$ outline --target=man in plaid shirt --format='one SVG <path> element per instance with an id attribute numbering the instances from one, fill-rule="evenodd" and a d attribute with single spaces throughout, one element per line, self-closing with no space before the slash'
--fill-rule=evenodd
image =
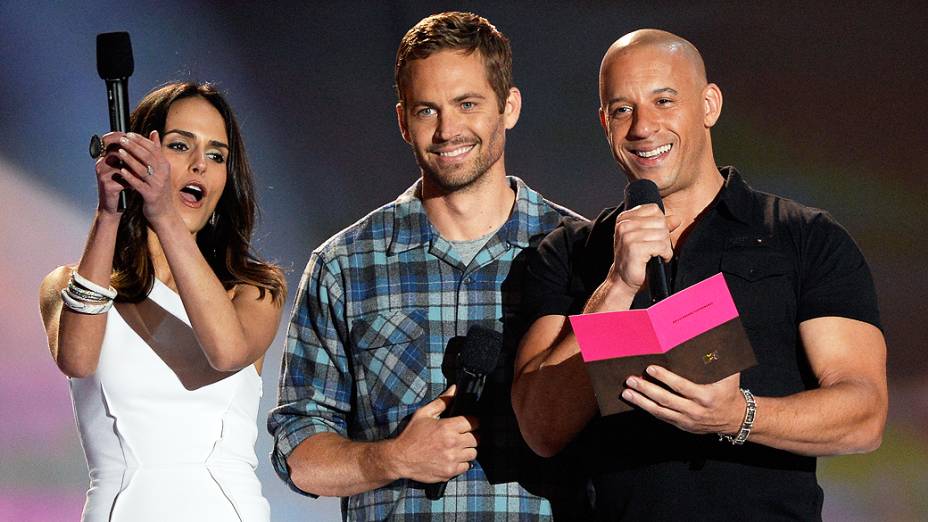
<path id="1" fill-rule="evenodd" d="M 534 456 L 521 439 L 511 408 L 510 391 L 515 346 L 522 331 L 518 318 L 525 253 L 564 218 L 577 219 L 576 214 L 548 202 L 518 178 L 506 176 L 504 161 L 505 134 L 519 120 L 521 92 L 512 85 L 510 43 L 485 19 L 469 13 L 449 12 L 424 18 L 403 37 L 396 59 L 397 115 L 403 138 L 411 145 L 422 177 L 402 195 L 329 239 L 312 253 L 296 296 L 280 377 L 279 404 L 269 415 L 268 426 L 276 441 L 272 459 L 276 471 L 293 489 L 311 495 L 341 496 L 344 518 L 355 520 L 545 520 L 562 507 L 547 500 L 577 491 L 546 480 L 551 465 Z M 448 383 L 455 380 L 449 341 L 464 334 L 475 323 L 503 332 L 504 344 L 496 370 L 488 377 L 479 417 L 438 418 L 449 403 Z M 450 480 L 444 497 L 432 502 L 424 496 L 424 484 Z M 573 518 L 575 506 L 565 511 Z"/>

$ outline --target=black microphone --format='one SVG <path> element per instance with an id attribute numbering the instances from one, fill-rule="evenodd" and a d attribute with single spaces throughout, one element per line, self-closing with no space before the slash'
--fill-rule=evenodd
<path id="1" fill-rule="evenodd" d="M 664 208 L 657 185 L 652 181 L 647 179 L 639 179 L 628 184 L 626 188 L 624 209 L 628 210 L 640 205 L 656 203 L 663 214 Z M 647 277 L 652 304 L 666 298 L 670 293 L 664 260 L 660 256 L 650 258 L 647 264 Z"/>
<path id="2" fill-rule="evenodd" d="M 127 32 L 99 33 L 96 38 L 97 66 L 98 74 L 106 83 L 110 125 L 110 131 L 128 132 L 129 126 L 128 77 L 132 75 L 134 68 L 134 63 L 130 39 Z M 122 190 L 119 195 L 117 210 L 124 211 L 126 207 L 126 190 Z"/>
<path id="3" fill-rule="evenodd" d="M 487 374 L 491 373 L 494 369 L 503 343 L 503 337 L 501 333 L 480 325 L 472 325 L 468 331 L 462 347 L 458 355 L 458 373 L 456 383 L 456 391 L 449 406 L 444 410 L 440 417 L 445 418 L 463 415 L 473 415 L 477 413 L 477 405 L 483 390 Z M 427 485 L 425 489 L 426 497 L 431 500 L 437 500 L 443 496 L 447 485 L 447 481 Z"/>

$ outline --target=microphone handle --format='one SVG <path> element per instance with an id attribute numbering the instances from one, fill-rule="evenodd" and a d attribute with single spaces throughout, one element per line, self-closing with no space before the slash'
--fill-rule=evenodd
<path id="1" fill-rule="evenodd" d="M 474 412 L 485 382 L 485 375 L 469 373 L 465 367 L 462 371 L 462 376 L 459 380 L 457 390 L 448 408 L 440 414 L 440 418 L 447 418 L 462 415 Z M 438 500 L 443 496 L 447 485 L 447 481 L 425 484 L 425 495 L 430 500 Z"/>
<path id="2" fill-rule="evenodd" d="M 124 79 L 106 80 L 108 103 L 110 125 L 111 131 L 127 132 L 129 127 L 129 111 L 127 79 L 123 78 Z M 117 211 L 121 212 L 125 210 L 127 202 L 126 199 L 127 190 L 123 189 L 119 194 L 117 205 Z"/>
<path id="3" fill-rule="evenodd" d="M 652 257 L 647 264 L 647 271 L 649 290 L 652 304 L 657 302 L 669 296 L 670 293 L 664 260 L 660 257 Z"/>

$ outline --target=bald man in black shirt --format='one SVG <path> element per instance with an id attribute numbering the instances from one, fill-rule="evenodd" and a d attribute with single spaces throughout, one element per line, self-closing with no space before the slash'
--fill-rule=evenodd
<path id="1" fill-rule="evenodd" d="M 821 519 L 822 492 L 815 478 L 816 456 L 869 452 L 880 446 L 887 413 L 886 353 L 871 275 L 860 251 L 845 230 L 825 212 L 751 189 L 733 167 L 717 168 L 712 150 L 710 130 L 722 111 L 722 93 L 716 85 L 707 82 L 703 60 L 694 46 L 680 37 L 658 30 L 638 30 L 619 39 L 607 50 L 600 71 L 600 119 L 616 160 L 630 181 L 647 178 L 658 186 L 667 214 L 653 204 L 605 210 L 594 223 L 565 223 L 543 241 L 529 267 L 526 301 L 534 306 L 533 322 L 519 349 L 512 400 L 525 440 L 540 455 L 555 455 L 579 436 L 588 455 L 598 520 Z M 567 315 L 647 307 L 646 262 L 656 255 L 670 265 L 672 291 L 678 291 L 719 272 L 723 272 L 758 360 L 758 366 L 708 385 L 699 385 L 656 365 L 615 385 L 615 393 L 636 408 L 631 412 L 601 418 Z"/>

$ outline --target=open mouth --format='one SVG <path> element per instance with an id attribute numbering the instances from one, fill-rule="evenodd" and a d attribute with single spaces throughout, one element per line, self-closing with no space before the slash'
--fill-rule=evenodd
<path id="1" fill-rule="evenodd" d="M 635 155 L 641 158 L 648 159 L 652 159 L 657 157 L 670 151 L 673 145 L 668 143 L 669 144 L 662 145 L 653 149 L 647 150 L 636 150 L 632 151 Z"/>
<path id="2" fill-rule="evenodd" d="M 198 183 L 189 183 L 180 189 L 181 199 L 186 203 L 193 206 L 197 206 L 202 202 L 206 195 L 206 191 L 205 187 Z"/>

